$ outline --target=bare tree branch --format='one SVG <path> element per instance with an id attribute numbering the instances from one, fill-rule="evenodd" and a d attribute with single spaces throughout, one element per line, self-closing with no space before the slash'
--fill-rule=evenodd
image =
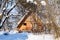
<path id="1" fill-rule="evenodd" d="M 16 7 L 18 3 L 17 3 L 12 7 L 11 8 L 7 13 L 7 16 L 5 18 L 1 23 L 1 25 L 2 27 L 4 23 L 8 17 L 9 14 L 13 9 L 14 8 Z"/>

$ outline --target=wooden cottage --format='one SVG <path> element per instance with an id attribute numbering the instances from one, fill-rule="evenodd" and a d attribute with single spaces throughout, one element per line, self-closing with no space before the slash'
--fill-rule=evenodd
<path id="1" fill-rule="evenodd" d="M 41 32 L 43 27 L 42 26 L 42 22 L 37 16 L 30 12 L 31 13 L 27 13 L 26 16 L 25 14 L 23 18 L 22 16 L 22 18 L 18 23 L 17 30 L 20 31 L 32 31 L 39 32 L 37 31 Z M 36 25 L 35 26 L 35 24 L 36 24 Z"/>

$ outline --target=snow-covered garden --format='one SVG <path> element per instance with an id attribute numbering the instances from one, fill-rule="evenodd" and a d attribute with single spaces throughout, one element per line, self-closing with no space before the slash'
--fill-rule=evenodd
<path id="1" fill-rule="evenodd" d="M 14 31 L 9 32 L 5 32 L 1 31 L 0 34 L 0 40 L 55 40 L 53 35 L 51 34 L 37 34 L 25 32 L 19 33 L 16 32 L 18 31 L 12 32 Z M 57 40 L 58 40 L 58 39 L 57 38 Z M 59 40 L 60 40 L 60 39 L 59 38 Z"/>

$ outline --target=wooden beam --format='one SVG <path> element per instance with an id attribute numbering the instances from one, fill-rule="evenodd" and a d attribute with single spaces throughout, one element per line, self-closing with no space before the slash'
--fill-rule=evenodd
<path id="1" fill-rule="evenodd" d="M 30 11 L 24 15 L 18 23 L 17 29 L 18 28 L 20 28 L 23 23 L 24 23 L 27 18 L 27 16 L 28 18 L 30 14 L 31 16 L 32 11 Z"/>

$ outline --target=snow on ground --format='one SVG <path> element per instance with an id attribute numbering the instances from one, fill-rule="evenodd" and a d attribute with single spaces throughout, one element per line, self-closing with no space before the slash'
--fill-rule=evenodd
<path id="1" fill-rule="evenodd" d="M 34 4 L 37 4 L 36 0 L 35 2 L 34 0 Z"/>
<path id="2" fill-rule="evenodd" d="M 33 0 L 32 0 L 26 0 L 28 4 L 29 1 L 32 3 L 33 3 Z"/>
<path id="3" fill-rule="evenodd" d="M 0 13 L 0 16 L 2 16 L 2 13 Z"/>
<path id="4" fill-rule="evenodd" d="M 0 40 L 55 40 L 53 35 L 51 34 L 36 34 L 24 32 L 20 33 L 16 33 L 18 32 L 16 30 L 12 30 L 9 32 L 0 31 Z M 60 38 L 55 39 L 58 40 L 60 40 Z M 6 35 L 6 33 L 7 33 L 7 34 Z"/>
<path id="5" fill-rule="evenodd" d="M 19 32 L 16 30 L 12 30 L 8 33 L 11 34 L 15 34 Z"/>
<path id="6" fill-rule="evenodd" d="M 12 34 L 6 34 L 8 35 L 4 34 L 0 35 L 0 40 L 26 40 L 28 37 L 26 32 L 22 32 L 24 33 L 20 33 Z"/>
<path id="7" fill-rule="evenodd" d="M 1 35 L 5 34 L 3 33 L 14 34 L 18 33 L 18 31 L 16 30 L 9 30 L 11 31 L 7 30 L 5 31 L 0 31 L 0 35 Z"/>
<path id="8" fill-rule="evenodd" d="M 4 32 L 5 31 L 0 31 L 0 35 L 2 35 Z"/>
<path id="9" fill-rule="evenodd" d="M 54 38 L 52 34 L 40 34 L 36 35 L 32 34 L 30 34 L 29 33 L 28 38 L 27 40 L 54 40 Z"/>
<path id="10" fill-rule="evenodd" d="M 56 40 L 60 40 L 60 37 L 56 39 Z"/>
<path id="11" fill-rule="evenodd" d="M 45 1 L 41 1 L 41 4 L 45 6 L 46 4 L 46 2 Z"/>

